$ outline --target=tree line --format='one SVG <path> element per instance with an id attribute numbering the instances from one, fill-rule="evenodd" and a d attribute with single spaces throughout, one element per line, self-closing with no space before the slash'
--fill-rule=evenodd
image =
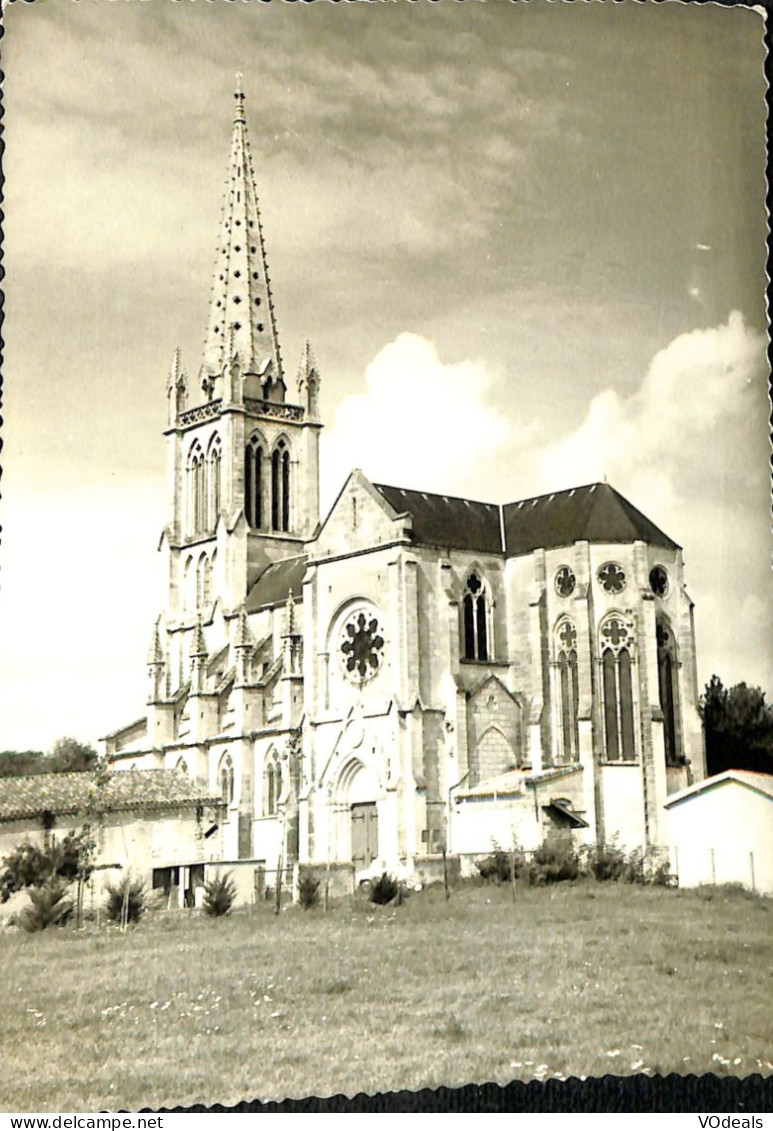
<path id="1" fill-rule="evenodd" d="M 50 752 L 34 751 L 0 751 L 0 777 L 10 777 L 31 776 L 52 773 L 88 771 L 96 768 L 98 757 L 96 750 L 91 746 L 70 737 L 62 737 L 55 742 Z"/>

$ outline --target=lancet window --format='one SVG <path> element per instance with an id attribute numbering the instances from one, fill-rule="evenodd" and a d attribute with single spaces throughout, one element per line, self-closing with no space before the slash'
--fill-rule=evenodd
<path id="1" fill-rule="evenodd" d="M 600 643 L 604 724 L 605 754 L 608 761 L 633 761 L 636 757 L 633 690 L 633 656 L 634 638 L 632 626 L 619 615 L 613 614 L 603 622 L 600 632 Z"/>
<path id="2" fill-rule="evenodd" d="M 556 690 L 558 725 L 558 762 L 566 763 L 578 760 L 579 754 L 579 739 L 578 718 L 579 696 L 577 641 L 577 632 L 573 623 L 566 618 L 558 624 L 555 635 L 556 671 Z"/>
<path id="3" fill-rule="evenodd" d="M 221 798 L 224 804 L 229 806 L 233 803 L 234 795 L 234 773 L 232 757 L 226 753 L 220 761 L 219 772 L 219 782 Z"/>
<path id="4" fill-rule="evenodd" d="M 272 749 L 268 755 L 264 766 L 263 783 L 263 810 L 264 816 L 274 816 L 278 811 L 278 806 L 281 787 L 281 773 L 276 754 Z"/>
<path id="5" fill-rule="evenodd" d="M 188 534 L 196 535 L 204 531 L 206 519 L 206 465 L 203 452 L 199 443 L 195 442 L 190 451 L 187 468 Z"/>
<path id="6" fill-rule="evenodd" d="M 466 659 L 487 661 L 493 655 L 493 646 L 491 628 L 491 602 L 489 590 L 486 582 L 477 571 L 471 571 L 467 579 L 463 599 L 463 619 L 464 655 Z"/>
<path id="7" fill-rule="evenodd" d="M 280 439 L 277 444 L 272 454 L 271 467 L 271 521 L 272 529 L 284 532 L 289 531 L 290 527 L 290 455 L 285 439 Z"/>
<path id="8" fill-rule="evenodd" d="M 252 435 L 245 449 L 245 514 L 248 525 L 253 529 L 264 529 L 265 522 L 263 508 L 264 450 L 258 435 Z"/>
<path id="9" fill-rule="evenodd" d="M 678 765 L 680 761 L 678 726 L 678 711 L 677 676 L 678 666 L 674 634 L 667 620 L 662 617 L 657 620 L 656 627 L 659 697 L 660 706 L 663 714 L 666 765 Z"/>
<path id="10" fill-rule="evenodd" d="M 221 503 L 221 450 L 219 438 L 215 437 L 210 445 L 208 461 L 208 483 L 209 491 L 208 526 L 210 530 L 214 530 L 217 524 Z"/>
<path id="11" fill-rule="evenodd" d="M 211 584 L 212 566 L 206 554 L 202 554 L 198 560 L 196 578 L 196 606 L 200 608 L 210 603 L 211 599 Z"/>

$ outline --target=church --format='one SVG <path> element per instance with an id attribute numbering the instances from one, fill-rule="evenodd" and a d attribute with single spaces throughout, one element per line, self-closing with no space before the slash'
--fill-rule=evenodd
<path id="1" fill-rule="evenodd" d="M 168 522 L 161 537 L 169 596 L 151 632 L 146 714 L 103 739 L 112 770 L 176 770 L 221 799 L 222 860 L 268 869 L 297 863 L 335 869 L 350 887 L 382 869 L 404 877 L 436 875 L 444 853 L 466 870 L 497 843 L 532 849 L 554 834 L 656 850 L 667 846 L 665 802 L 705 777 L 691 600 L 685 589 L 681 548 L 606 482 L 499 505 L 373 482 L 353 469 L 326 517 L 319 510 L 320 370 L 307 343 L 293 380 L 281 356 L 242 93 L 238 89 L 208 328 L 198 378 L 191 379 L 176 351 L 167 382 Z"/>

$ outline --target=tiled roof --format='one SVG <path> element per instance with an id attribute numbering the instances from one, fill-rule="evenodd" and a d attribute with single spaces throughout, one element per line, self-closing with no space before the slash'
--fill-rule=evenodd
<path id="1" fill-rule="evenodd" d="M 721 785 L 729 781 L 733 781 L 753 789 L 773 799 L 773 774 L 767 774 L 741 770 L 731 769 L 707 778 L 669 796 L 664 804 L 668 808 L 674 804 Z"/>
<path id="2" fill-rule="evenodd" d="M 451 496 L 433 494 L 376 484 L 375 488 L 398 514 L 408 512 L 413 520 L 413 539 L 415 543 L 449 548 L 472 550 L 484 553 L 502 553 L 499 506 Z"/>
<path id="3" fill-rule="evenodd" d="M 207 803 L 220 803 L 220 798 L 211 794 L 208 788 L 197 783 L 181 772 L 173 770 L 130 770 L 113 773 L 102 787 L 95 786 L 93 774 L 80 772 L 45 774 L 32 777 L 0 778 L 0 820 L 13 820 L 36 816 L 45 811 L 60 815 L 81 813 L 91 808 L 101 812 L 122 811 L 144 808 L 171 809 Z"/>
<path id="4" fill-rule="evenodd" d="M 303 579 L 305 574 L 307 557 L 303 555 L 270 564 L 257 579 L 248 593 L 245 606 L 247 612 L 254 612 L 261 608 L 269 605 L 284 604 L 291 589 L 297 597 L 301 596 Z"/>
<path id="5" fill-rule="evenodd" d="M 638 540 L 675 550 L 679 546 L 674 542 L 613 488 L 606 483 L 598 483 L 504 505 L 504 520 L 506 551 L 508 557 L 530 552 L 535 549 L 568 546 L 577 541 L 618 543 Z"/>

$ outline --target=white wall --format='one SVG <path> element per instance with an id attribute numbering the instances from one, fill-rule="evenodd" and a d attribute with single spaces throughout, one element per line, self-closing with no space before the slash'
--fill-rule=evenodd
<path id="1" fill-rule="evenodd" d="M 667 811 L 671 868 L 678 875 L 680 886 L 689 887 L 701 884 L 739 883 L 763 893 L 773 895 L 773 799 L 735 781 L 726 780 L 671 806 Z"/>

